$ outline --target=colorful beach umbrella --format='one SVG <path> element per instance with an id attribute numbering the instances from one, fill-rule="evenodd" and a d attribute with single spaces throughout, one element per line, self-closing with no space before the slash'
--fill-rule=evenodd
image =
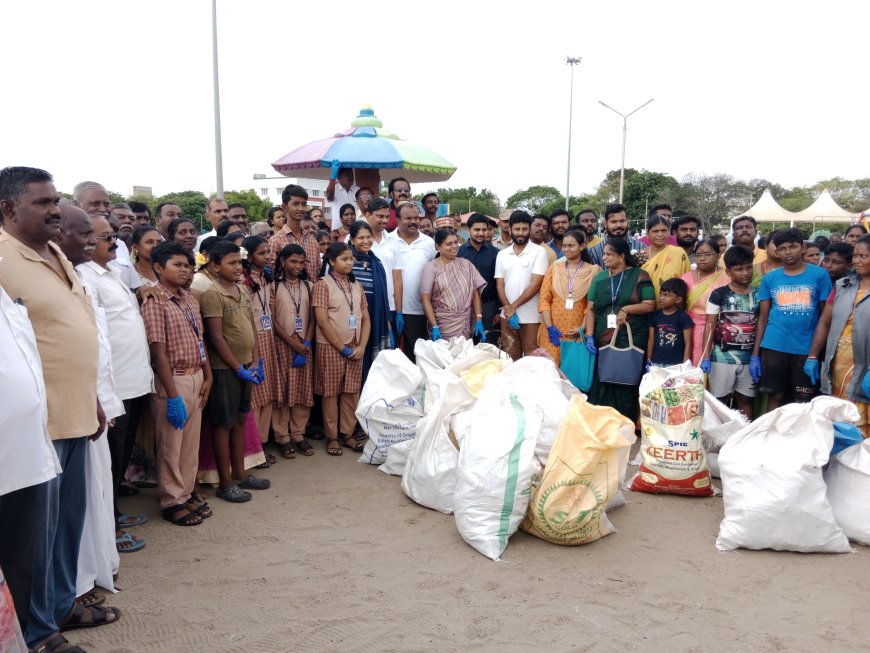
<path id="1" fill-rule="evenodd" d="M 382 121 L 377 118 L 371 108 L 367 107 L 361 110 L 349 129 L 338 133 L 332 137 L 315 141 L 299 147 L 271 164 L 276 171 L 286 176 L 329 179 L 333 159 L 337 159 L 343 168 L 387 169 L 398 172 L 412 183 L 442 181 L 449 179 L 456 169 L 451 163 L 427 147 L 411 143 L 384 129 Z"/>

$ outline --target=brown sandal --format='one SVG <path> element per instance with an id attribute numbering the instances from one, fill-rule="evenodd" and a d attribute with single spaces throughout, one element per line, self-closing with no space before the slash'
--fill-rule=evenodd
<path id="1" fill-rule="evenodd" d="M 113 623 L 119 620 L 121 616 L 121 612 L 119 608 L 99 606 L 84 607 L 79 604 L 74 602 L 73 607 L 65 621 L 59 625 L 60 632 L 83 628 L 90 628 L 97 627 Z M 86 620 L 89 615 L 91 620 Z"/>
<path id="2" fill-rule="evenodd" d="M 329 456 L 341 456 L 343 452 L 341 444 L 337 438 L 326 438 L 326 450 Z"/>
<path id="3" fill-rule="evenodd" d="M 32 649 L 32 653 L 85 653 L 84 649 L 69 643 L 68 640 L 58 633 L 56 633 L 43 640 Z"/>
<path id="4" fill-rule="evenodd" d="M 105 602 L 106 598 L 104 594 L 99 593 L 96 589 L 92 589 L 92 590 L 76 598 L 75 601 L 84 607 L 91 607 L 96 605 L 100 605 Z"/>
<path id="5" fill-rule="evenodd" d="M 286 459 L 294 459 L 296 453 L 292 442 L 288 442 L 279 444 L 279 451 L 281 456 Z"/>
<path id="6" fill-rule="evenodd" d="M 315 449 L 307 439 L 303 437 L 303 438 L 297 441 L 291 441 L 296 450 L 304 456 L 313 456 L 315 452 Z"/>

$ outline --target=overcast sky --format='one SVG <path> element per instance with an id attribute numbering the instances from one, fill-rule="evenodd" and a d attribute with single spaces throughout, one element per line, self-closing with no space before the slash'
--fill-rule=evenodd
<path id="1" fill-rule="evenodd" d="M 608 170 L 619 168 L 623 119 L 596 103 L 602 100 L 625 114 L 652 97 L 656 101 L 629 118 L 626 166 L 669 173 L 678 178 L 690 172 L 727 172 L 739 178 L 763 177 L 787 186 L 809 184 L 826 177 L 868 177 L 870 87 L 867 83 L 869 3 L 856 1 L 730 2 L 470 2 L 355 2 L 312 0 L 218 0 L 220 63 L 225 189 L 257 188 L 253 173 L 273 173 L 270 163 L 296 147 L 346 128 L 363 105 L 370 104 L 389 130 L 435 149 L 459 169 L 444 186 L 490 188 L 504 201 L 516 190 L 536 184 L 554 185 L 564 192 L 566 179 L 569 75 L 564 56 L 583 57 L 575 70 L 571 193 L 592 192 Z M 54 173 L 58 189 L 70 191 L 76 182 L 89 178 L 127 195 L 134 185 L 152 186 L 156 195 L 175 190 L 215 190 L 210 0 L 57 0 L 0 3 L 4 94 L 0 165 L 34 165 Z"/>

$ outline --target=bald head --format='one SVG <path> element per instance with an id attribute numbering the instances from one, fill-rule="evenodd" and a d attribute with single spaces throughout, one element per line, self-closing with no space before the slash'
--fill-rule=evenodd
<path id="1" fill-rule="evenodd" d="M 106 217 L 110 214 L 110 202 L 108 193 L 103 185 L 90 181 L 85 181 L 76 185 L 73 191 L 74 203 L 92 217 L 99 215 Z"/>
<path id="2" fill-rule="evenodd" d="M 63 252 L 74 266 L 91 260 L 96 244 L 95 231 L 90 218 L 86 212 L 80 208 L 68 204 L 59 206 L 61 217 L 61 227 L 57 242 Z"/>

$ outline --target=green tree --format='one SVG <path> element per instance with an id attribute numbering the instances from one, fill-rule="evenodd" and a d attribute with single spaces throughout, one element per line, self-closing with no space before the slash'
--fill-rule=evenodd
<path id="1" fill-rule="evenodd" d="M 226 191 L 224 198 L 227 204 L 238 203 L 245 207 L 251 223 L 266 220 L 268 212 L 272 205 L 268 200 L 262 199 L 252 188 L 244 191 Z"/>
<path id="2" fill-rule="evenodd" d="M 781 196 L 777 198 L 778 203 L 784 208 L 790 211 L 797 212 L 801 211 L 809 207 L 816 198 L 809 188 L 803 187 L 794 187 L 784 192 Z"/>
<path id="3" fill-rule="evenodd" d="M 541 212 L 547 206 L 555 208 L 559 206 L 564 206 L 565 200 L 564 196 L 553 186 L 537 185 L 523 190 L 519 190 L 509 197 L 507 201 L 507 207 L 511 209 L 521 209 L 533 213 Z"/>
<path id="4" fill-rule="evenodd" d="M 184 216 L 192 220 L 197 227 L 202 231 L 204 224 L 204 216 L 208 199 L 201 191 L 182 191 L 169 193 L 154 200 L 154 207 L 163 202 L 171 202 L 177 204 L 181 209 Z"/>
<path id="5" fill-rule="evenodd" d="M 479 191 L 475 187 L 471 186 L 466 188 L 439 188 L 436 192 L 441 203 L 449 203 L 451 212 L 458 213 L 478 212 L 497 218 L 499 213 L 499 199 L 493 192 L 485 188 Z"/>
<path id="6" fill-rule="evenodd" d="M 719 173 L 709 175 L 698 173 L 691 173 L 684 177 L 680 189 L 678 208 L 674 211 L 683 215 L 693 215 L 700 219 L 705 233 L 713 233 L 717 227 L 721 230 L 727 225 L 730 217 L 746 208 L 747 188 L 744 182 L 736 180 L 730 175 Z"/>
<path id="7" fill-rule="evenodd" d="M 632 231 L 644 229 L 647 215 L 650 207 L 660 203 L 668 203 L 673 205 L 672 201 L 679 189 L 679 181 L 664 173 L 642 170 L 633 172 L 625 180 L 623 192 L 623 203 L 626 207 Z"/>
<path id="8" fill-rule="evenodd" d="M 107 191 L 109 196 L 109 200 L 112 205 L 123 203 L 127 201 L 125 197 L 121 194 L 113 191 Z"/>

